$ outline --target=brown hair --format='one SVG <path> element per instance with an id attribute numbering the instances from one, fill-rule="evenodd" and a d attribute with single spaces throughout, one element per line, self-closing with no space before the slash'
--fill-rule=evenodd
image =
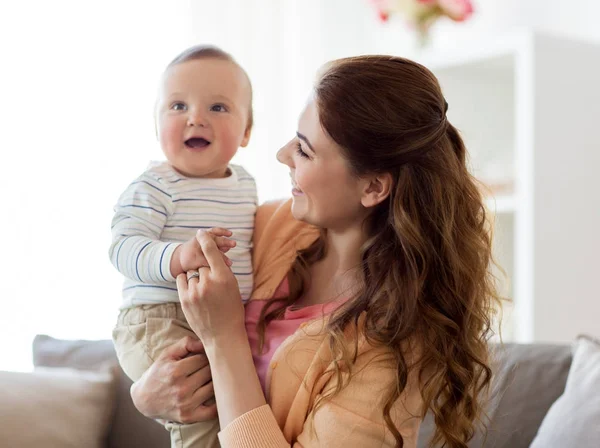
<path id="1" fill-rule="evenodd" d="M 488 347 L 492 318 L 499 302 L 492 273 L 491 230 L 478 184 L 467 169 L 467 152 L 458 131 L 446 119 L 447 106 L 436 77 L 423 66 L 403 58 L 386 56 L 361 56 L 333 61 L 324 67 L 315 85 L 316 102 L 322 128 L 342 149 L 344 157 L 356 175 L 390 173 L 393 179 L 393 186 L 388 200 L 375 207 L 365 223 L 368 240 L 362 250 L 362 272 L 365 287 L 331 315 L 326 328 L 331 349 L 340 366 L 351 366 L 356 352 L 343 337 L 344 330 L 357 324 L 359 315 L 365 314 L 363 335 L 372 345 L 389 348 L 397 378 L 385 397 L 383 417 L 400 448 L 404 441 L 391 416 L 393 407 L 406 387 L 409 371 L 417 367 L 424 406 L 421 413 L 431 410 L 436 424 L 436 431 L 431 441 L 432 446 L 439 443 L 452 448 L 465 447 L 474 434 L 477 422 L 482 420 L 482 394 L 489 385 L 491 377 Z M 322 258 L 326 249 L 322 235 L 311 247 L 299 253 L 289 274 L 290 294 L 277 309 L 268 309 L 273 300 L 266 304 L 259 322 L 259 334 L 263 335 L 267 324 L 281 315 L 281 309 L 299 298 L 309 285 L 308 266 Z M 338 387 L 316 402 L 315 406 L 339 392 L 343 386 L 342 367 L 335 366 Z M 418 366 L 409 361 L 405 347 L 416 341 L 420 355 Z"/>
<path id="2" fill-rule="evenodd" d="M 203 59 L 217 59 L 231 62 L 232 63 L 239 67 L 247 80 L 250 90 L 250 101 L 249 105 L 247 130 L 251 130 L 254 122 L 253 117 L 253 113 L 252 98 L 253 94 L 251 81 L 247 73 L 230 54 L 215 46 L 209 45 L 197 45 L 186 49 L 174 58 L 166 67 L 165 72 L 170 68 L 176 65 L 189 61 Z"/>

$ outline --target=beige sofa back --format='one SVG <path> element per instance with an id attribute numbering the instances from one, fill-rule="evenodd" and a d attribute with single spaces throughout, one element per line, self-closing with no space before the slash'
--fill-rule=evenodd
<path id="1" fill-rule="evenodd" d="M 533 439 L 544 417 L 551 405 L 563 392 L 571 360 L 570 346 L 508 344 L 495 347 L 495 375 L 487 412 L 489 418 L 487 438 L 480 431 L 468 446 L 475 448 L 527 448 Z M 140 415 L 134 407 L 129 394 L 131 381 L 121 372 L 118 382 L 115 413 L 107 443 L 108 448 L 166 448 L 170 446 L 168 433 L 159 424 Z M 39 334 L 33 342 L 34 366 L 69 367 L 92 370 L 108 364 L 117 364 L 116 357 L 111 341 L 66 341 Z M 434 428 L 431 417 L 427 416 L 421 427 L 418 448 L 425 448 Z"/>
<path id="2" fill-rule="evenodd" d="M 543 419 L 553 402 L 563 393 L 571 362 L 571 350 L 569 345 L 532 345 L 506 344 L 502 346 L 495 346 L 495 358 L 493 383 L 487 408 L 488 422 L 487 435 L 482 431 L 478 432 L 468 445 L 473 448 L 528 448 L 534 438 Z M 418 448 L 425 448 L 434 430 L 434 425 L 430 414 L 428 415 L 421 426 Z"/>

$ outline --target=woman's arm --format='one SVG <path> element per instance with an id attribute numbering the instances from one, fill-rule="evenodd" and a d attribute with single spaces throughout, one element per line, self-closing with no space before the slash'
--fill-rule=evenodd
<path id="1" fill-rule="evenodd" d="M 238 334 L 211 344 L 206 353 L 211 363 L 211 369 L 213 373 L 213 384 L 221 428 L 225 427 L 242 415 L 254 409 L 267 404 L 255 368 L 247 336 L 245 331 Z M 232 391 L 239 391 L 233 394 Z"/>
<path id="2" fill-rule="evenodd" d="M 378 446 L 384 448 L 397 447 L 396 440 L 387 426 L 383 414 L 385 400 L 396 380 L 395 371 L 386 360 L 386 350 L 382 348 L 376 349 L 366 344 L 361 344 L 358 355 L 353 366 L 353 374 L 340 392 L 333 397 L 320 403 L 317 407 L 307 411 L 307 416 L 292 409 L 290 415 L 297 414 L 299 421 L 285 421 L 286 437 L 293 440 L 292 447 L 297 448 L 311 448 L 322 447 L 337 448 Z M 285 439 L 273 412 L 268 405 L 254 409 L 242 415 L 228 425 L 222 428 L 219 436 L 222 448 L 290 448 L 290 442 Z M 421 419 L 422 405 L 418 384 L 418 374 L 413 370 L 409 375 L 407 386 L 390 411 L 390 417 L 403 438 L 404 448 L 415 448 Z M 312 397 L 318 396 L 324 390 L 335 390 L 337 378 L 335 374 L 325 383 L 318 386 L 318 390 L 302 391 Z M 325 340 L 314 357 L 320 359 L 327 359 L 328 345 Z M 309 381 L 305 385 L 311 389 L 315 386 Z M 281 382 L 278 387 L 286 387 Z"/>
<path id="3" fill-rule="evenodd" d="M 209 266 L 199 269 L 199 277 L 188 280 L 186 275 L 177 276 L 177 285 L 183 310 L 190 325 L 202 341 L 207 356 L 210 363 L 220 423 L 222 427 L 249 411 L 266 404 L 252 357 L 244 322 L 244 311 L 237 282 L 231 270 L 224 262 L 213 239 L 206 232 L 200 232 L 197 237 Z"/>

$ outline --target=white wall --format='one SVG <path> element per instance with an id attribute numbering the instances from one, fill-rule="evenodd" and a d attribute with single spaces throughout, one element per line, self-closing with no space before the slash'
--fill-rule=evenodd
<path id="1" fill-rule="evenodd" d="M 178 0 L 104 0 L 99 2 L 75 0 L 1 1 L 0 8 L 0 236 L 2 243 L 0 262 L 0 369 L 26 369 L 31 363 L 30 343 L 36 332 L 66 338 L 109 338 L 117 315 L 122 278 L 108 261 L 112 208 L 120 193 L 133 178 L 144 169 L 149 160 L 161 156 L 154 134 L 153 111 L 157 82 L 165 64 L 183 47 L 190 44 L 190 28 L 185 2 Z"/>
<path id="2" fill-rule="evenodd" d="M 240 152 L 238 159 L 256 175 L 262 200 L 289 194 L 288 172 L 275 161 L 275 151 L 294 134 L 297 116 L 307 95 L 316 69 L 328 59 L 362 53 L 387 52 L 409 56 L 413 48 L 413 37 L 398 20 L 383 27 L 366 0 L 108 0 L 98 1 L 62 0 L 0 1 L 0 147 L 2 151 L 0 182 L 0 233 L 3 243 L 0 271 L 0 368 L 24 368 L 30 364 L 29 345 L 34 334 L 44 332 L 60 337 L 81 338 L 109 337 L 119 301 L 120 278 L 108 261 L 109 229 L 112 205 L 128 181 L 152 158 L 161 157 L 154 136 L 152 114 L 156 83 L 164 65 L 179 51 L 192 43 L 213 42 L 232 52 L 248 70 L 255 87 L 256 127 L 250 146 Z M 552 1 L 479 0 L 477 16 L 465 24 L 440 23 L 434 32 L 433 47 L 464 45 L 483 35 L 530 25 L 600 42 L 600 27 L 596 26 L 600 3 L 593 0 Z"/>

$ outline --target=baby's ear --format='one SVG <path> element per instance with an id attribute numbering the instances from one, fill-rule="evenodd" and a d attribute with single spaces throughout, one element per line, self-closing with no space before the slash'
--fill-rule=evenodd
<path id="1" fill-rule="evenodd" d="M 249 127 L 245 130 L 244 136 L 240 145 L 240 147 L 245 147 L 248 145 L 250 138 L 252 129 L 253 128 Z"/>

